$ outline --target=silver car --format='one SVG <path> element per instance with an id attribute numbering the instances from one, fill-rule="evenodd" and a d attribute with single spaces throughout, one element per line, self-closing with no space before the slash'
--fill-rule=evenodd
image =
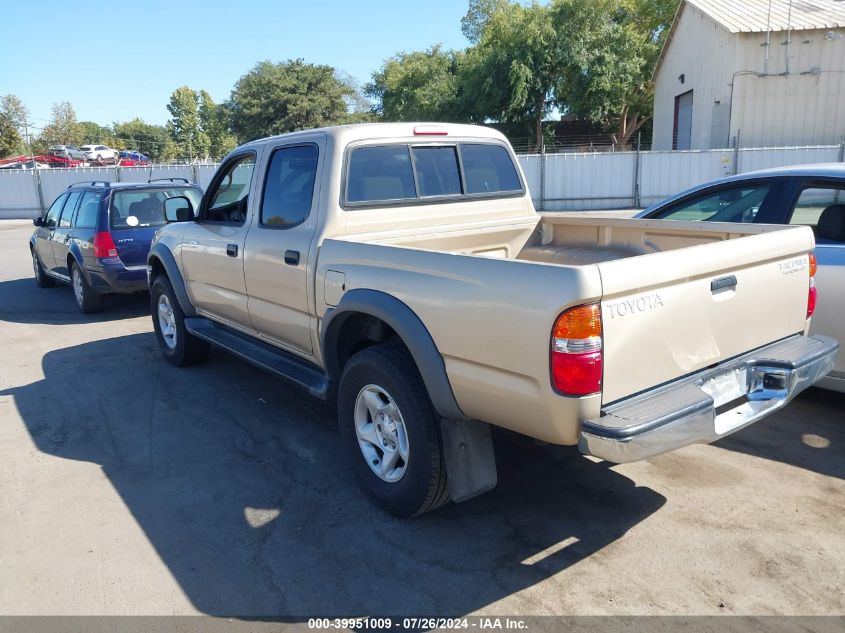
<path id="1" fill-rule="evenodd" d="M 52 146 L 48 148 L 48 153 L 49 155 L 72 160 L 78 160 L 83 161 L 87 160 L 87 154 L 75 145 L 58 145 L 56 146 Z"/>
<path id="2" fill-rule="evenodd" d="M 818 293 L 818 304 L 812 319 L 811 331 L 845 341 L 845 232 L 845 163 L 794 166 L 757 171 L 718 180 L 695 187 L 654 205 L 635 216 L 639 218 L 807 225 L 813 228 L 816 238 L 815 252 L 819 269 L 815 281 Z M 833 370 L 818 386 L 845 393 L 845 354 L 839 354 Z"/>

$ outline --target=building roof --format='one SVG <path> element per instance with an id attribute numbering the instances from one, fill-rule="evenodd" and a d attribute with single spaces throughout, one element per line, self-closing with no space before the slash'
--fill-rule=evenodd
<path id="1" fill-rule="evenodd" d="M 696 7 L 732 33 L 801 30 L 831 29 L 845 27 L 845 0 L 686 0 L 686 3 Z"/>
<path id="2" fill-rule="evenodd" d="M 845 0 L 683 0 L 679 5 L 652 74 L 652 80 L 655 79 L 671 43 L 681 15 L 687 5 L 697 8 L 731 33 L 745 33 L 794 30 L 825 30 L 837 28 L 845 28 Z"/>

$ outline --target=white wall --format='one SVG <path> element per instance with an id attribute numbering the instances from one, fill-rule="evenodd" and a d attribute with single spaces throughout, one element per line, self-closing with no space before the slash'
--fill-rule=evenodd
<path id="1" fill-rule="evenodd" d="M 693 117 L 691 149 L 711 149 L 711 132 L 715 102 L 726 107 L 730 100 L 729 78 L 734 71 L 736 51 L 736 41 L 729 32 L 693 6 L 685 4 L 675 29 L 655 78 L 654 125 L 652 150 L 671 150 L 674 125 L 674 109 L 675 97 L 693 89 Z M 726 129 L 725 142 L 718 144 L 728 147 Z M 683 84 L 678 78 L 684 74 Z"/>
<path id="2" fill-rule="evenodd" d="M 739 131 L 741 146 L 754 147 L 826 144 L 838 143 L 845 135 L 845 29 L 791 32 L 789 48 L 785 44 L 787 32 L 772 32 L 768 47 L 766 33 L 730 33 L 697 8 L 685 4 L 656 76 L 655 87 L 653 150 L 671 149 L 674 120 L 674 99 L 678 95 L 693 89 L 693 125 L 691 149 L 727 148 Z M 682 85 L 677 77 L 683 74 L 685 80 Z"/>

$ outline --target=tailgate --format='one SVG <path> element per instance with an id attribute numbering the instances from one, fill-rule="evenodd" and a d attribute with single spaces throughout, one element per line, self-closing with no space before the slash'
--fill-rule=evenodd
<path id="1" fill-rule="evenodd" d="M 148 255 L 151 247 L 151 243 L 159 226 L 155 226 L 121 229 L 113 229 L 112 234 L 119 256 L 124 265 L 128 267 L 146 265 Z"/>
<path id="2" fill-rule="evenodd" d="M 814 243 L 811 230 L 805 227 L 785 229 L 599 264 L 603 287 L 602 310 L 604 352 L 603 403 L 609 403 L 731 358 L 805 329 L 809 274 L 808 254 Z"/>

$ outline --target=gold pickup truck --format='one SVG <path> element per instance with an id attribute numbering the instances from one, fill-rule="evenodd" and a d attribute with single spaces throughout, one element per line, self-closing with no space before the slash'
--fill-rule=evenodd
<path id="1" fill-rule="evenodd" d="M 813 235 L 809 228 L 736 224 L 583 218 L 537 214 L 512 149 L 500 133 L 478 126 L 400 123 L 345 126 L 299 132 L 252 142 L 236 149 L 222 162 L 197 210 L 187 198 L 175 197 L 164 202 L 169 224 L 158 232 L 148 259 L 153 321 L 163 355 L 178 366 L 199 362 L 211 343 L 302 386 L 314 396 L 337 401 L 341 439 L 362 485 L 383 508 L 400 517 L 429 511 L 451 499 L 461 501 L 495 487 L 496 470 L 489 425 L 503 427 L 550 443 L 579 446 L 583 452 L 615 463 L 638 460 L 694 443 L 714 441 L 772 413 L 831 370 L 838 343 L 806 332 L 815 301 Z"/>

